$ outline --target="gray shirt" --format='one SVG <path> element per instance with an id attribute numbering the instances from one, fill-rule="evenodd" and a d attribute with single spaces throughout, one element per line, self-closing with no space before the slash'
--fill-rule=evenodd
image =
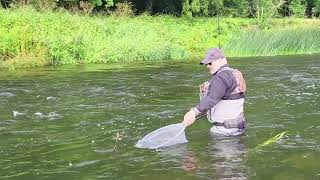
<path id="1" fill-rule="evenodd" d="M 244 98 L 244 93 L 236 94 L 231 95 L 232 91 L 237 87 L 237 82 L 235 77 L 232 72 L 228 70 L 224 70 L 220 72 L 221 68 L 229 66 L 230 65 L 225 65 L 218 69 L 216 73 L 211 76 L 210 81 L 211 83 L 208 89 L 207 97 L 206 95 L 200 102 L 196 107 L 201 114 L 206 112 L 212 108 L 221 100 L 232 100 L 237 99 Z"/>

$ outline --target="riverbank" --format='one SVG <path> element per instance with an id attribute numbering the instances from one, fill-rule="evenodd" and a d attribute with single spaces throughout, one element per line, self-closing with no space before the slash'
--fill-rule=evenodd
<path id="1" fill-rule="evenodd" d="M 262 30 L 256 25 L 256 21 L 252 19 L 220 18 L 218 29 L 218 18 L 180 18 L 169 16 L 155 16 L 143 15 L 135 17 L 119 17 L 98 15 L 94 16 L 71 14 L 65 11 L 58 12 L 46 11 L 41 12 L 28 8 L 6 10 L 0 8 L 0 53 L 1 65 L 12 69 L 22 67 L 33 67 L 51 65 L 94 63 L 118 63 L 144 61 L 178 61 L 201 58 L 208 48 L 218 46 L 219 42 L 229 56 L 256 56 L 320 53 L 320 20 L 314 19 L 277 19 L 269 21 L 267 30 Z"/>

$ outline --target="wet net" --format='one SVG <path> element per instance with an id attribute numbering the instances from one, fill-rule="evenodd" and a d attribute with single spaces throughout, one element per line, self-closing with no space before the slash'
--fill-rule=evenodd
<path id="1" fill-rule="evenodd" d="M 160 148 L 188 142 L 185 135 L 185 126 L 181 123 L 177 124 L 174 124 L 163 127 L 152 132 L 148 134 L 143 138 L 136 143 L 135 147 L 140 148 L 156 149 Z"/>

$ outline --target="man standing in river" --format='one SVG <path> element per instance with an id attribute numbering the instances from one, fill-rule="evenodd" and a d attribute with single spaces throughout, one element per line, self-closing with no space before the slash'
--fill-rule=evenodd
<path id="1" fill-rule="evenodd" d="M 211 48 L 208 52 L 205 58 L 199 63 L 206 65 L 212 75 L 210 80 L 200 85 L 200 103 L 187 112 L 184 117 L 183 124 L 187 127 L 194 123 L 197 116 L 206 113 L 208 118 L 209 122 L 213 123 L 213 127 L 210 130 L 213 134 L 218 135 L 234 136 L 242 134 L 245 128 L 245 119 L 243 111 L 245 93 L 246 89 L 246 84 L 241 72 L 228 66 L 227 60 L 223 52 L 217 48 Z"/>

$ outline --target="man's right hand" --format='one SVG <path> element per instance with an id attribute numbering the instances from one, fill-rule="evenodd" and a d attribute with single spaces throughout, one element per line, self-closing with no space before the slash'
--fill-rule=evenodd
<path id="1" fill-rule="evenodd" d="M 183 123 L 185 127 L 187 127 L 191 125 L 195 122 L 196 118 L 196 113 L 192 110 L 189 111 L 184 115 L 184 119 L 182 123 Z"/>

